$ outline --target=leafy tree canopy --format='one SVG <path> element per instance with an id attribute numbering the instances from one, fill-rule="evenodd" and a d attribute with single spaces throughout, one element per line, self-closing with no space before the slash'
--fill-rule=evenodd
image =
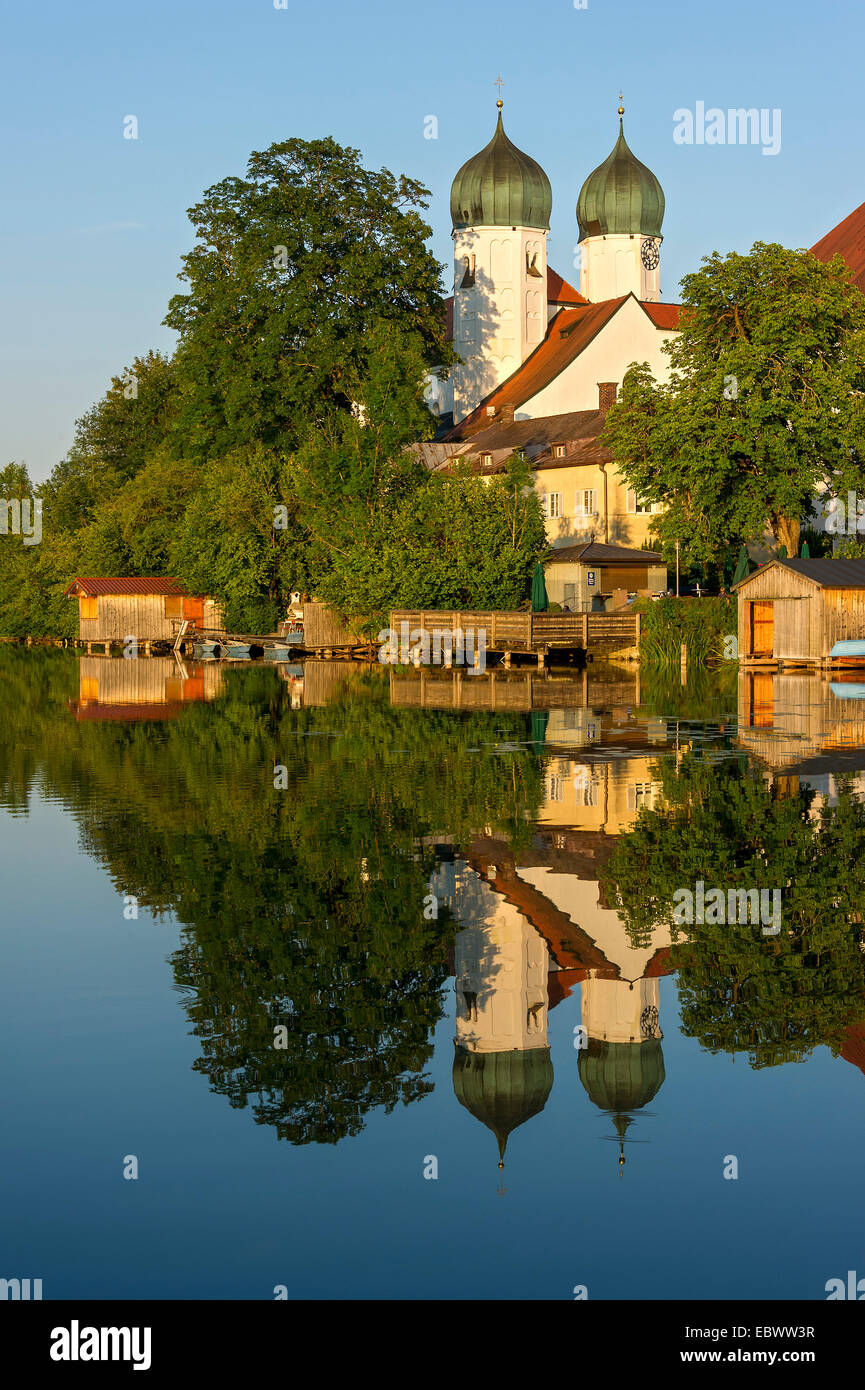
<path id="1" fill-rule="evenodd" d="M 604 435 L 631 486 L 647 501 L 663 505 L 652 526 L 668 553 L 678 538 L 684 559 L 720 560 L 727 546 L 771 532 L 796 555 L 801 521 L 823 481 L 835 492 L 865 487 L 865 397 L 865 298 L 850 281 L 850 272 L 840 256 L 825 264 L 809 253 L 757 242 L 749 254 L 711 255 L 700 270 L 683 278 L 682 334 L 666 347 L 672 367 L 668 385 L 656 384 L 646 363 L 632 366 L 625 377 L 619 403 L 610 410 Z"/>
<path id="2" fill-rule="evenodd" d="M 246 179 L 230 177 L 210 188 L 190 212 L 198 243 L 184 259 L 182 276 L 190 288 L 172 299 L 165 322 L 180 334 L 176 364 L 183 391 L 177 432 L 185 449 L 200 455 L 254 442 L 291 448 L 308 421 L 320 420 L 335 405 L 347 411 L 355 400 L 377 340 L 368 336 L 379 323 L 417 335 L 428 367 L 448 364 L 453 358 L 446 340 L 439 265 L 424 245 L 431 229 L 420 216 L 429 192 L 415 179 L 363 169 L 357 152 L 328 138 L 307 142 L 294 138 L 250 155 Z"/>

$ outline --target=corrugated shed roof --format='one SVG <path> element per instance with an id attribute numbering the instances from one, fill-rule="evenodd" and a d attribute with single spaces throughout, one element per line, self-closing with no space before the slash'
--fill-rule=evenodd
<path id="1" fill-rule="evenodd" d="M 64 596 L 70 596 L 75 589 L 85 596 L 136 595 L 173 596 L 189 596 L 188 591 L 175 580 L 167 578 L 105 577 L 77 577 L 66 589 Z"/>
<path id="2" fill-rule="evenodd" d="M 776 558 L 765 564 L 734 586 L 736 590 L 743 588 L 773 565 L 779 565 L 824 588 L 865 588 L 865 559 L 846 559 L 818 558 L 810 559 L 792 558 L 781 560 Z"/>
<path id="3" fill-rule="evenodd" d="M 777 563 L 826 588 L 865 588 L 865 559 L 832 559 L 820 558 L 810 559 L 790 558 Z"/>
<path id="4" fill-rule="evenodd" d="M 855 284 L 865 293 L 865 203 L 863 203 L 815 244 L 811 249 L 812 253 L 826 263 L 836 254 L 842 255 L 850 268 Z"/>
<path id="5" fill-rule="evenodd" d="M 596 542 L 586 542 L 572 546 L 556 548 L 545 562 L 547 566 L 559 563 L 582 563 L 613 564 L 618 563 L 632 565 L 636 563 L 645 564 L 656 564 L 663 563 L 663 556 L 659 553 L 643 550 L 639 550 Z"/>

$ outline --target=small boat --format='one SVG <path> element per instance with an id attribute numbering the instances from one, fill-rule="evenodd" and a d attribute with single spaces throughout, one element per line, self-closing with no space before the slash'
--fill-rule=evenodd
<path id="1" fill-rule="evenodd" d="M 236 660 L 239 659 L 249 659 L 250 655 L 250 644 L 228 641 L 224 647 L 222 653 L 224 658 Z"/>
<path id="2" fill-rule="evenodd" d="M 270 661 L 284 661 L 288 660 L 291 654 L 291 649 L 287 643 L 282 641 L 267 647 L 264 652 L 264 659 Z"/>
<path id="3" fill-rule="evenodd" d="M 858 682 L 830 682 L 830 688 L 834 696 L 841 699 L 865 699 L 865 684 Z"/>
<path id="4" fill-rule="evenodd" d="M 221 647 L 219 643 L 214 641 L 197 641 L 193 643 L 193 655 L 199 659 L 213 659 L 217 657 L 221 651 Z"/>
<path id="5" fill-rule="evenodd" d="M 853 657 L 865 659 L 865 639 L 841 640 L 836 642 L 830 652 L 830 658 L 845 657 Z"/>

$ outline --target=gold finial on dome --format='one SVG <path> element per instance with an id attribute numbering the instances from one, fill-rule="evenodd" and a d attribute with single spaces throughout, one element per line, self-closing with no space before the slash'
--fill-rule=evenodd
<path id="1" fill-rule="evenodd" d="M 498 109 L 502 110 L 503 104 L 501 97 L 501 88 L 506 85 L 499 75 L 495 81 L 494 85 L 496 85 L 498 89 L 498 99 L 496 104 Z"/>
<path id="2" fill-rule="evenodd" d="M 623 95 L 620 90 L 619 97 L 619 102 L 618 113 L 621 118 L 624 114 Z"/>

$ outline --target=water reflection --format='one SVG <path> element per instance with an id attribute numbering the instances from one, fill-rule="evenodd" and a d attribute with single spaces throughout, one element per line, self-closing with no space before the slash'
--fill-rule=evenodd
<path id="1" fill-rule="evenodd" d="M 272 669 L 180 668 L 173 658 L 128 660 L 10 651 L 0 653 L 0 771 L 4 807 L 22 814 L 37 787 L 80 816 L 84 846 L 109 872 L 118 892 L 181 922 L 184 937 L 170 964 L 199 1052 L 195 1067 L 213 1091 L 292 1144 L 335 1143 L 362 1130 L 370 1113 L 418 1103 L 432 1091 L 433 1030 L 454 1003 L 453 1079 L 455 1100 L 491 1131 L 502 1164 L 510 1135 L 542 1113 L 555 1084 L 549 1044 L 556 1008 L 580 989 L 577 1070 L 585 1093 L 608 1118 L 622 1168 L 634 1125 L 662 1100 L 665 1075 L 659 981 L 675 972 L 683 1031 L 711 1053 L 744 1053 L 755 1068 L 802 1060 L 821 1044 L 865 1070 L 865 981 L 861 915 L 865 877 L 865 824 L 858 767 L 865 768 L 865 703 L 855 685 L 814 675 L 749 673 L 667 688 L 631 672 L 430 674 L 322 662 Z M 724 890 L 775 887 L 783 890 L 783 931 L 766 937 L 758 924 L 671 923 L 674 893 L 699 880 Z"/>

